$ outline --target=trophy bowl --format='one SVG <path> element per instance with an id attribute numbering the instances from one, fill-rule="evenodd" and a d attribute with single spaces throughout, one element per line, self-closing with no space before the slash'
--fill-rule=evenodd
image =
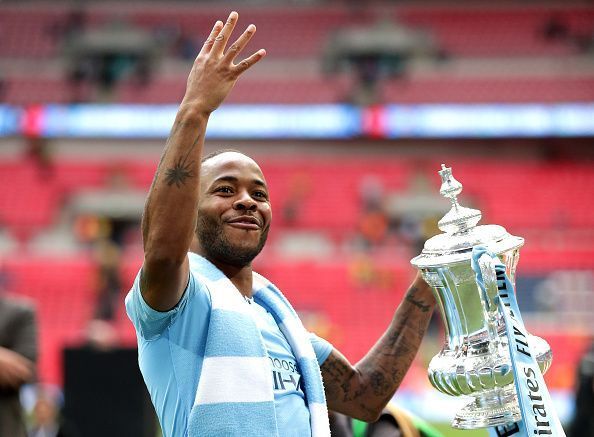
<path id="1" fill-rule="evenodd" d="M 442 164 L 442 169 L 439 173 L 442 179 L 440 193 L 451 200 L 452 208 L 438 223 L 439 229 L 444 232 L 427 240 L 421 254 L 411 260 L 412 264 L 420 270 L 426 282 L 432 287 L 445 328 L 445 346 L 430 362 L 428 371 L 430 383 L 442 393 L 453 396 L 469 396 L 469 401 L 456 415 L 451 426 L 461 429 L 485 428 L 515 422 L 521 419 L 514 382 L 505 324 L 496 304 L 497 289 L 494 269 L 488 260 L 479 262 L 487 293 L 482 293 L 476 281 L 476 276 L 471 266 L 471 255 L 473 246 L 482 245 L 497 255 L 506 267 L 506 273 L 515 288 L 515 273 L 524 239 L 510 234 L 501 225 L 477 225 L 481 218 L 481 211 L 460 206 L 457 199 L 463 187 L 452 175 L 451 169 Z M 530 334 L 529 344 L 543 375 L 549 368 L 552 361 L 552 353 L 547 341 Z"/>

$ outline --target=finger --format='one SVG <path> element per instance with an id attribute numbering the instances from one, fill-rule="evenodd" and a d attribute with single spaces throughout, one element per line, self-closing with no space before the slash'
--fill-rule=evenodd
<path id="1" fill-rule="evenodd" d="M 222 54 L 229 38 L 233 30 L 238 19 L 238 12 L 232 11 L 229 16 L 224 26 L 215 38 L 215 41 L 212 48 L 212 51 L 219 54 Z"/>
<path id="2" fill-rule="evenodd" d="M 250 24 L 240 37 L 229 47 L 225 55 L 225 59 L 229 62 L 232 62 L 236 57 L 244 48 L 250 40 L 254 34 L 256 30 L 256 25 Z"/>
<path id="3" fill-rule="evenodd" d="M 260 49 L 249 57 L 245 59 L 235 66 L 234 70 L 238 74 L 242 73 L 259 61 L 266 55 L 266 51 L 264 49 Z"/>
<path id="4" fill-rule="evenodd" d="M 223 26 L 223 25 L 222 21 L 218 20 L 213 27 L 213 28 L 209 36 L 204 43 L 202 48 L 200 52 L 200 54 L 205 54 L 209 53 L 215 41 L 215 39 L 221 30 Z"/>

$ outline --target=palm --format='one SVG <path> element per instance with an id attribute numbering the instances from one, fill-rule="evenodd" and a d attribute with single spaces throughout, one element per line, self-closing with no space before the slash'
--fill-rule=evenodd
<path id="1" fill-rule="evenodd" d="M 261 49 L 237 64 L 233 62 L 247 44 L 257 29 L 251 24 L 236 41 L 225 51 L 225 47 L 238 19 L 238 13 L 232 12 L 224 26 L 220 20 L 216 23 L 209 37 L 204 44 L 194 63 L 192 70 L 189 75 L 184 103 L 192 105 L 201 112 L 210 113 L 216 109 L 224 100 L 241 74 L 265 56 L 265 51 Z"/>

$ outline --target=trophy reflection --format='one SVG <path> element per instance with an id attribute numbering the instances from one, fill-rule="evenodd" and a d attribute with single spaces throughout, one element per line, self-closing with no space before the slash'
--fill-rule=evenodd
<path id="1" fill-rule="evenodd" d="M 431 360 L 428 371 L 430 381 L 437 390 L 452 396 L 470 396 L 469 402 L 456 415 L 452 423 L 452 427 L 463 429 L 490 427 L 515 422 L 521 419 L 515 388 L 505 324 L 496 304 L 497 288 L 494 270 L 488 261 L 478 262 L 488 292 L 484 295 L 477 285 L 471 263 L 472 248 L 477 245 L 484 246 L 497 255 L 505 265 L 508 277 L 515 287 L 515 272 L 519 257 L 519 251 L 525 239 L 509 234 L 501 225 L 477 225 L 481 218 L 481 211 L 460 206 L 457 199 L 463 187 L 452 175 L 451 169 L 443 165 L 439 173 L 442 179 L 441 194 L 451 200 L 452 208 L 438 223 L 439 229 L 444 232 L 427 240 L 420 255 L 412 259 L 411 263 L 421 271 L 425 280 L 433 289 L 445 327 L 445 347 Z M 529 335 L 529 342 L 541 370 L 544 374 L 552 364 L 552 354 L 548 343 L 539 337 Z"/>

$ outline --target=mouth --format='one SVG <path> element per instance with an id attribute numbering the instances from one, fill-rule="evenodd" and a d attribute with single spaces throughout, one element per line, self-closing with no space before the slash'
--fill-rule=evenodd
<path id="1" fill-rule="evenodd" d="M 258 230 L 262 227 L 259 219 L 253 216 L 249 216 L 245 215 L 241 216 L 228 220 L 227 219 L 227 224 L 232 227 L 240 229 L 251 230 Z"/>

